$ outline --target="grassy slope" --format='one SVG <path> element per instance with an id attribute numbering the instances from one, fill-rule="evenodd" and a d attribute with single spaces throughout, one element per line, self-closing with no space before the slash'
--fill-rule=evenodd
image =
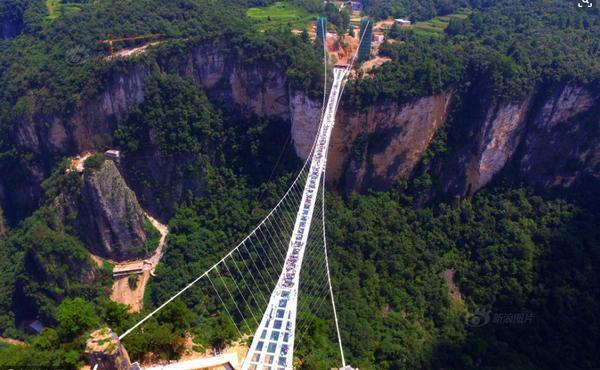
<path id="1" fill-rule="evenodd" d="M 305 28 L 307 24 L 314 19 L 315 15 L 308 12 L 303 9 L 286 2 L 278 2 L 266 7 L 261 8 L 257 7 L 249 8 L 246 13 L 247 17 L 257 22 L 257 28 L 261 30 L 283 26 L 290 24 L 294 28 Z"/>
<path id="2" fill-rule="evenodd" d="M 442 34 L 452 18 L 465 19 L 471 13 L 468 9 L 463 11 L 443 16 L 436 17 L 432 19 L 427 21 L 417 22 L 410 27 L 417 32 L 422 34 L 433 35 L 438 35 Z"/>
<path id="3" fill-rule="evenodd" d="M 46 6 L 48 10 L 48 19 L 53 20 L 57 19 L 61 16 L 61 12 L 67 15 L 72 14 L 81 10 L 81 4 L 76 4 L 72 3 L 66 4 L 62 4 L 62 0 L 46 0 Z"/>

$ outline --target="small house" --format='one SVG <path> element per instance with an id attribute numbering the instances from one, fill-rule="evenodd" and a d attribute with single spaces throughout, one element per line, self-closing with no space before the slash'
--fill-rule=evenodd
<path id="1" fill-rule="evenodd" d="M 396 19 L 394 19 L 395 24 L 396 24 L 402 27 L 406 26 L 410 26 L 411 25 L 411 21 L 409 20 L 407 20 L 400 18 Z"/>
<path id="2" fill-rule="evenodd" d="M 359 12 L 363 10 L 363 6 L 361 1 L 348 1 L 347 3 L 346 1 L 346 6 L 355 12 Z"/>
<path id="3" fill-rule="evenodd" d="M 26 325 L 25 329 L 28 333 L 36 335 L 41 333 L 41 332 L 44 328 L 43 324 L 39 320 L 35 320 L 30 322 Z"/>
<path id="4" fill-rule="evenodd" d="M 118 162 L 120 158 L 120 152 L 121 151 L 112 149 L 113 150 L 108 150 L 104 153 L 106 158 L 112 160 L 116 162 Z"/>

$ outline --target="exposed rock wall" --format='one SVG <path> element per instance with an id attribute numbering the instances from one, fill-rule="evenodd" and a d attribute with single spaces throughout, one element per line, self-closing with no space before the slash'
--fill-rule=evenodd
<path id="1" fill-rule="evenodd" d="M 116 260 L 124 260 L 138 257 L 144 253 L 143 247 L 146 240 L 145 217 L 134 193 L 127 185 L 113 162 L 106 159 L 100 169 L 91 174 L 84 175 L 84 181 L 81 191 L 81 202 L 79 208 L 77 223 L 80 230 L 79 234 L 89 248 L 99 255 L 108 258 Z"/>
<path id="2" fill-rule="evenodd" d="M 209 96 L 226 104 L 236 104 L 244 110 L 263 116 L 275 116 L 291 120 L 291 135 L 297 155 L 304 158 L 309 151 L 321 112 L 321 99 L 311 99 L 302 92 L 291 89 L 282 70 L 266 65 L 245 65 L 230 53 L 226 44 L 214 45 L 198 45 L 176 58 L 171 55 L 157 58 L 157 66 L 127 63 L 112 74 L 107 74 L 98 94 L 81 100 L 78 108 L 68 115 L 46 116 L 36 108 L 35 99 L 28 103 L 30 108 L 26 114 L 14 118 L 11 138 L 21 152 L 33 153 L 34 160 L 20 165 L 18 173 L 0 179 L 0 205 L 13 220 L 22 218 L 36 208 L 41 193 L 40 184 L 51 168 L 46 158 L 76 154 L 88 150 L 103 149 L 112 142 L 114 130 L 131 108 L 143 101 L 145 82 L 151 68 L 172 67 L 175 60 L 177 72 L 207 87 Z M 488 184 L 498 172 L 513 164 L 522 179 L 547 186 L 570 186 L 584 176 L 598 177 L 598 113 L 598 94 L 579 86 L 551 85 L 538 89 L 525 98 L 511 102 L 496 102 L 483 85 L 475 87 L 462 98 L 463 111 L 452 112 L 460 118 L 448 130 L 457 130 L 459 141 L 435 171 L 441 180 L 440 192 L 451 194 L 469 194 Z M 391 102 L 379 102 L 358 113 L 342 105 L 339 110 L 328 161 L 328 181 L 347 191 L 362 191 L 370 188 L 383 190 L 389 188 L 397 179 L 410 177 L 421 156 L 426 150 L 437 130 L 444 125 L 452 106 L 452 94 L 447 92 L 436 96 L 423 97 L 401 105 Z M 156 178 L 162 178 L 165 168 L 158 159 L 153 172 Z M 583 117 L 587 123 L 568 123 L 573 117 Z M 173 178 L 173 189 L 186 188 L 178 185 L 182 179 Z M 144 195 L 143 185 L 133 184 L 135 191 Z M 197 179 L 190 186 L 203 187 L 203 182 Z"/>
<path id="3" fill-rule="evenodd" d="M 289 106 L 291 122 L 291 139 L 293 143 L 296 154 L 304 160 L 305 160 L 310 153 L 315 136 L 317 132 L 322 110 L 322 100 L 311 99 L 304 94 L 290 90 L 290 102 Z"/>
<path id="4" fill-rule="evenodd" d="M 489 107 L 484 120 L 480 125 L 480 130 L 476 138 L 476 153 L 469 160 L 470 165 L 467 167 L 466 176 L 467 185 L 473 192 L 478 190 L 489 183 L 494 175 L 502 169 L 513 155 L 525 130 L 525 121 L 529 106 L 530 98 L 528 97 L 517 103 L 495 104 Z"/>
<path id="5" fill-rule="evenodd" d="M 37 208 L 42 192 L 40 184 L 50 173 L 54 158 L 107 148 L 112 142 L 115 128 L 133 106 L 143 101 L 144 79 L 148 72 L 142 65 L 129 66 L 125 71 L 110 74 L 97 95 L 82 100 L 72 114 L 48 116 L 38 109 L 35 98 L 29 99 L 27 112 L 23 115 L 15 117 L 13 122 L 14 129 L 8 133 L 19 151 L 33 154 L 33 159 L 27 162 L 22 161 L 16 165 L 10 176 L 0 177 L 0 187 L 4 187 L 4 192 L 0 194 L 0 204 L 7 212 L 7 216 L 13 220 L 18 220 L 28 215 Z"/>
<path id="6" fill-rule="evenodd" d="M 338 180 L 344 189 L 362 191 L 371 188 L 378 190 L 388 189 L 397 178 L 408 178 L 423 153 L 428 147 L 435 133 L 445 122 L 452 94 L 447 92 L 442 94 L 417 99 L 407 104 L 400 106 L 395 103 L 384 103 L 369 107 L 366 112 L 352 112 L 340 111 L 337 124 L 334 129 L 328 162 L 328 177 L 330 181 Z"/>
<path id="7" fill-rule="evenodd" d="M 600 180 L 600 123 L 598 107 L 598 93 L 580 86 L 564 85 L 542 87 L 520 100 L 506 103 L 490 102 L 484 98 L 480 99 L 471 98 L 468 102 L 476 102 L 474 111 L 469 114 L 459 112 L 465 120 L 463 127 L 455 128 L 458 132 L 456 150 L 441 164 L 439 174 L 443 193 L 465 195 L 472 194 L 490 182 L 496 174 L 509 167 L 523 181 L 548 188 L 557 186 L 568 187 L 591 179 Z"/>
<path id="8" fill-rule="evenodd" d="M 10 133 L 12 140 L 20 151 L 31 153 L 35 156 L 32 162 L 22 166 L 23 178 L 15 181 L 15 174 L 11 175 L 11 179 L 0 178 L 0 187 L 4 188 L 4 194 L 0 193 L 0 206 L 11 210 L 10 215 L 13 220 L 18 220 L 31 213 L 38 205 L 41 195 L 41 182 L 49 173 L 53 164 L 48 159 L 67 155 L 71 156 L 87 151 L 103 150 L 113 142 L 114 131 L 134 106 L 142 102 L 144 98 L 145 81 L 151 72 L 150 66 L 127 63 L 116 72 L 107 74 L 97 95 L 82 98 L 73 113 L 53 116 L 42 114 L 34 98 L 27 101 L 28 111 L 13 120 L 14 130 Z M 259 115 L 279 116 L 285 119 L 290 118 L 288 85 L 282 72 L 269 66 L 259 65 L 246 66 L 238 64 L 234 58 L 228 56 L 226 45 L 199 45 L 177 60 L 180 61 L 179 73 L 207 87 L 211 96 L 224 102 L 236 104 L 249 111 Z M 158 57 L 158 67 L 172 63 L 172 59 L 162 60 Z M 141 187 L 135 191 L 145 190 Z"/>
<path id="9" fill-rule="evenodd" d="M 528 128 L 528 133 L 522 145 L 522 152 L 518 160 L 518 169 L 521 176 L 545 187 L 561 186 L 566 187 L 573 185 L 578 181 L 600 180 L 600 104 L 598 95 L 594 96 L 592 92 L 581 87 L 575 86 L 566 86 L 562 89 L 551 91 L 540 99 L 541 109 L 534 115 Z"/>
<path id="10" fill-rule="evenodd" d="M 92 332 L 86 342 L 86 348 L 84 354 L 88 363 L 92 368 L 97 367 L 97 370 L 130 370 L 132 365 L 128 354 L 125 348 L 120 341 L 117 334 L 107 327 Z"/>
<path id="11" fill-rule="evenodd" d="M 0 209 L 0 238 L 2 238 L 6 237 L 7 233 L 6 227 L 4 221 L 3 212 L 2 214 L 2 209 Z"/>
<path id="12" fill-rule="evenodd" d="M 13 140 L 19 149 L 28 151 L 38 155 L 46 154 L 57 155 L 69 155 L 103 147 L 111 143 L 114 130 L 133 106 L 142 102 L 144 97 L 144 81 L 149 72 L 143 65 L 132 65 L 122 72 L 113 73 L 108 76 L 101 89 L 99 94 L 82 100 L 72 114 L 47 116 L 38 109 L 35 99 L 30 100 L 27 114 L 16 118 L 14 123 L 15 129 L 11 134 Z"/>
<path id="13" fill-rule="evenodd" d="M 194 48 L 190 54 L 183 58 L 179 68 L 179 73 L 183 76 L 187 76 L 208 89 L 211 96 L 228 104 L 234 103 L 249 111 L 261 116 L 278 116 L 285 119 L 290 118 L 290 109 L 288 91 L 288 84 L 282 71 L 274 66 L 255 64 L 244 64 L 229 55 L 227 44 L 217 45 L 200 45 Z"/>

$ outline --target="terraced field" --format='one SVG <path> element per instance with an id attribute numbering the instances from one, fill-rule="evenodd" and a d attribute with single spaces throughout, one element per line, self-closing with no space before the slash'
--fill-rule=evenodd
<path id="1" fill-rule="evenodd" d="M 62 14 L 67 15 L 76 13 L 81 11 L 81 4 L 69 3 L 63 5 L 62 0 L 46 0 L 46 7 L 48 11 L 48 19 L 53 20 L 58 19 Z"/>
<path id="2" fill-rule="evenodd" d="M 311 20 L 315 19 L 316 15 L 309 13 L 303 9 L 286 2 L 278 2 L 266 7 L 254 7 L 247 10 L 247 17 L 257 22 L 258 29 L 262 30 L 284 26 L 290 26 L 293 28 L 304 29 Z"/>
<path id="3" fill-rule="evenodd" d="M 465 19 L 471 14 L 471 10 L 465 10 L 458 13 L 455 13 L 443 16 L 440 16 L 427 21 L 417 22 L 413 25 L 409 26 L 417 32 L 423 34 L 435 36 L 441 36 L 452 18 L 461 19 Z"/>

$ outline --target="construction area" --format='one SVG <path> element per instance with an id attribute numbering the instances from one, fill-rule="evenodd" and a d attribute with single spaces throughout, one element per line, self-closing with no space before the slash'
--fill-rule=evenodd
<path id="1" fill-rule="evenodd" d="M 168 233 L 168 227 L 147 214 L 145 215 L 155 228 L 160 232 L 161 236 L 158 246 L 153 255 L 149 259 L 129 261 L 122 263 L 114 264 L 113 269 L 113 283 L 111 297 L 113 301 L 130 306 L 130 312 L 139 312 L 143 307 L 143 300 L 146 286 L 150 277 L 154 275 L 155 270 L 163 254 L 163 249 Z M 136 281 L 134 285 L 130 281 L 134 279 Z"/>

